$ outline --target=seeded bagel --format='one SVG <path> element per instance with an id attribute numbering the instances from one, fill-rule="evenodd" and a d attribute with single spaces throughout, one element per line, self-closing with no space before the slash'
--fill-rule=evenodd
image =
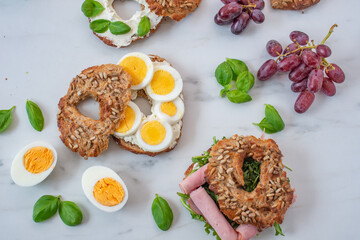
<path id="1" fill-rule="evenodd" d="M 153 11 L 158 15 L 160 16 L 169 17 L 175 21 L 179 21 L 184 18 L 190 13 L 194 11 L 198 6 L 200 4 L 201 0 L 146 0 L 146 1 L 149 5 L 149 9 Z"/>
<path id="2" fill-rule="evenodd" d="M 300 10 L 305 9 L 314 5 L 321 1 L 319 0 L 271 0 L 271 4 L 273 8 L 277 9 L 288 10 Z"/>
<path id="3" fill-rule="evenodd" d="M 74 152 L 78 152 L 84 158 L 99 156 L 103 151 L 107 149 L 109 141 L 109 137 L 119 125 L 124 116 L 125 109 L 130 100 L 131 96 L 130 88 L 131 84 L 131 76 L 119 66 L 114 64 L 108 64 L 104 65 L 91 67 L 84 70 L 74 78 L 66 95 L 59 100 L 59 111 L 57 115 L 58 125 L 60 133 L 60 138 L 68 148 Z M 99 103 L 99 110 L 100 120 L 95 120 L 80 113 L 76 106 L 80 102 L 89 97 L 91 97 Z"/>

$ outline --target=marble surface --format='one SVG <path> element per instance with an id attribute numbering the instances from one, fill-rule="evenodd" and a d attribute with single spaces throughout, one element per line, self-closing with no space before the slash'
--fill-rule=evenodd
<path id="1" fill-rule="evenodd" d="M 234 133 L 261 136 L 261 131 L 251 123 L 261 121 L 264 114 L 264 104 L 269 103 L 276 107 L 287 124 L 283 132 L 266 136 L 276 140 L 284 155 L 284 163 L 294 169 L 289 174 L 292 186 L 296 188 L 299 197 L 296 203 L 288 210 L 282 227 L 287 239 L 358 239 L 358 217 L 360 213 L 360 163 L 358 154 L 360 127 L 360 85 L 358 69 L 360 65 L 358 44 L 360 37 L 358 13 L 360 2 L 356 0 L 346 0 L 346 10 L 335 0 L 322 1 L 316 6 L 303 12 L 277 11 L 272 9 L 268 3 L 265 9 L 266 19 L 262 25 L 251 24 L 241 36 L 232 35 L 228 27 L 220 27 L 213 23 L 213 16 L 222 5 L 220 0 L 203 1 L 197 11 L 180 22 L 165 21 L 149 39 L 139 41 L 127 48 L 117 49 L 106 46 L 91 33 L 86 19 L 80 11 L 82 0 L 47 1 L 43 0 L 0 0 L 0 109 L 7 109 L 16 104 L 11 127 L 0 135 L 0 225 L 1 239 L 202 239 L 215 239 L 205 233 L 201 223 L 191 219 L 188 213 L 181 205 L 177 196 L 178 184 L 191 160 L 191 156 L 197 155 L 210 146 L 213 137 L 230 136 Z M 153 158 L 133 154 L 121 149 L 112 141 L 107 151 L 99 157 L 85 161 L 65 147 L 60 140 L 56 124 L 57 102 L 66 92 L 72 78 L 84 68 L 102 63 L 116 63 L 121 56 L 133 50 L 156 54 L 166 58 L 178 69 L 184 80 L 184 94 L 186 105 L 183 134 L 178 146 L 173 151 Z M 318 42 L 325 36 L 330 26 L 335 23 L 339 25 L 328 42 L 334 52 L 330 60 L 341 65 L 346 74 L 346 81 L 337 87 L 338 94 L 331 98 L 317 93 L 315 102 L 309 111 L 301 115 L 294 112 L 293 105 L 297 95 L 290 91 L 290 83 L 285 75 L 279 75 L 267 82 L 256 82 L 250 93 L 254 99 L 249 103 L 237 105 L 219 97 L 220 88 L 214 77 L 214 69 L 227 57 L 243 59 L 254 74 L 268 56 L 264 49 L 266 42 L 274 38 L 285 44 L 289 43 L 288 34 L 293 30 L 303 30 Z M 103 165 L 111 168 L 121 175 L 129 190 L 129 201 L 121 211 L 111 214 L 100 211 L 87 200 L 81 189 L 81 175 L 87 168 L 96 165 Z M 22 147 L 36 140 L 44 140 L 54 145 L 58 152 L 58 164 L 50 176 L 42 183 L 34 187 L 24 188 L 15 185 L 10 178 L 10 167 L 13 158 Z M 32 207 L 36 200 L 44 194 L 62 195 L 63 199 L 77 202 L 85 214 L 83 223 L 76 227 L 68 227 L 56 216 L 43 223 L 33 223 L 32 218 Z M 152 218 L 150 208 L 156 192 L 168 200 L 174 212 L 174 221 L 170 231 L 163 232 L 157 228 Z M 43 111 L 45 119 L 45 128 L 41 133 L 32 129 L 27 119 L 25 108 L 26 98 L 37 102 Z M 254 239 L 275 239 L 273 229 L 268 229 Z M 95 109 L 96 104 L 88 102 L 87 110 Z"/>

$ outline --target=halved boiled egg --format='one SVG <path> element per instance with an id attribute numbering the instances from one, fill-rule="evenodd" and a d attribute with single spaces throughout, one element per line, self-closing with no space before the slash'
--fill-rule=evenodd
<path id="1" fill-rule="evenodd" d="M 108 212 L 112 212 L 120 210 L 126 203 L 128 199 L 128 191 L 126 186 L 124 182 L 116 172 L 109 168 L 101 166 L 94 166 L 89 168 L 83 173 L 82 178 L 82 186 L 84 193 L 90 202 L 95 206 L 101 210 Z"/>
<path id="2" fill-rule="evenodd" d="M 155 63 L 154 66 L 154 73 L 150 83 L 146 87 L 146 91 L 149 97 L 157 101 L 165 102 L 166 101 L 171 101 L 178 97 L 182 91 L 183 87 L 183 82 L 181 77 L 177 70 L 167 64 Z"/>
<path id="3" fill-rule="evenodd" d="M 152 152 L 157 152 L 162 151 L 168 148 L 171 143 L 173 138 L 173 134 L 172 127 L 167 122 L 160 120 L 152 119 L 154 120 L 150 120 L 143 122 L 143 123 L 138 130 L 136 134 L 136 138 L 138 143 L 140 147 L 147 151 Z"/>
<path id="4" fill-rule="evenodd" d="M 169 102 L 155 102 L 154 107 L 154 112 L 159 118 L 172 124 L 177 122 L 181 119 L 182 119 L 184 113 L 184 109 L 185 109 L 183 100 L 179 97 L 174 100 Z"/>
<path id="5" fill-rule="evenodd" d="M 122 120 L 119 127 L 115 130 L 114 135 L 118 137 L 122 137 L 131 135 L 136 132 L 141 122 L 142 118 L 142 113 L 139 108 L 135 103 L 130 101 L 128 105 L 125 110 L 125 119 Z"/>
<path id="6" fill-rule="evenodd" d="M 11 168 L 11 178 L 17 185 L 26 187 L 29 186 L 33 186 L 43 181 L 53 170 L 57 162 L 57 153 L 55 149 L 51 144 L 42 141 L 38 141 L 30 144 L 24 147 L 15 157 L 12 163 Z"/>
<path id="7" fill-rule="evenodd" d="M 127 72 L 131 75 L 132 79 L 132 82 L 131 89 L 136 90 L 138 90 L 144 88 L 151 80 L 153 76 L 154 72 L 154 68 L 153 63 L 149 57 L 145 54 L 138 52 L 134 52 L 132 53 L 126 54 L 124 57 L 119 60 L 118 65 L 122 66 L 125 70 Z"/>

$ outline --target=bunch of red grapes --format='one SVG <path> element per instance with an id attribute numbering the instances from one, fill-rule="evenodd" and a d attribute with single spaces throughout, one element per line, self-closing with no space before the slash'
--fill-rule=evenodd
<path id="1" fill-rule="evenodd" d="M 247 26 L 251 18 L 255 23 L 259 24 L 265 21 L 265 16 L 261 10 L 264 8 L 265 4 L 263 0 L 220 0 L 225 4 L 219 11 L 215 16 L 214 20 L 216 24 L 221 25 L 226 25 L 231 23 L 231 32 L 236 35 L 241 33 Z"/>
<path id="2" fill-rule="evenodd" d="M 300 92 L 294 106 L 295 111 L 299 113 L 303 113 L 309 109 L 315 98 L 315 93 L 320 91 L 329 96 L 334 96 L 336 92 L 336 88 L 334 83 L 342 83 L 345 79 L 345 74 L 339 66 L 333 63 L 328 63 L 326 59 L 331 55 L 331 49 L 326 45 L 324 43 L 330 36 L 334 28 L 338 26 L 335 23 L 331 28 L 328 34 L 320 44 L 316 45 L 315 46 L 314 41 L 309 42 L 309 36 L 303 32 L 297 31 L 290 32 L 290 38 L 293 42 L 287 46 L 283 52 L 281 44 L 275 40 L 271 40 L 267 43 L 266 48 L 267 52 L 272 56 L 277 58 L 276 60 L 270 59 L 263 64 L 258 71 L 257 75 L 258 79 L 264 81 L 272 77 L 278 72 L 289 72 L 289 79 L 293 82 L 290 89 L 294 92 Z"/>

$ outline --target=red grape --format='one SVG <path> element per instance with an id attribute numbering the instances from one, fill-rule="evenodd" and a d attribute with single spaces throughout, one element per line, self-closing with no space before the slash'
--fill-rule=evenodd
<path id="1" fill-rule="evenodd" d="M 258 24 L 263 23 L 265 19 L 265 15 L 263 14 L 261 10 L 257 9 L 253 9 L 255 10 L 252 10 L 251 15 L 252 20 L 256 23 Z"/>
<path id="2" fill-rule="evenodd" d="M 289 78 L 291 81 L 298 82 L 302 80 L 308 76 L 312 69 L 310 67 L 303 63 L 301 63 L 301 64 L 290 72 L 289 77 Z"/>
<path id="3" fill-rule="evenodd" d="M 231 2 L 225 5 L 220 9 L 218 13 L 220 18 L 225 21 L 228 21 L 233 19 L 240 15 L 242 12 L 242 7 L 239 3 L 235 2 Z"/>
<path id="4" fill-rule="evenodd" d="M 293 43 L 292 43 L 288 45 L 284 50 L 283 54 L 287 54 L 286 53 L 295 51 L 298 47 L 297 44 Z M 299 50 L 293 53 L 299 55 L 301 52 L 301 50 Z"/>
<path id="5" fill-rule="evenodd" d="M 315 94 L 307 90 L 301 92 L 297 99 L 295 103 L 294 108 L 297 113 L 303 113 L 308 110 L 308 109 L 311 105 L 313 102 L 315 98 Z"/>
<path id="6" fill-rule="evenodd" d="M 255 9 L 259 9 L 260 10 L 264 9 L 265 3 L 263 0 L 252 0 L 251 3 L 254 3 L 256 5 L 255 8 Z"/>
<path id="7" fill-rule="evenodd" d="M 329 78 L 325 77 L 323 80 L 323 82 L 321 90 L 325 95 L 330 96 L 334 96 L 336 93 L 336 89 L 335 85 Z"/>
<path id="8" fill-rule="evenodd" d="M 233 2 L 238 2 L 238 0 L 220 0 L 225 4 L 227 4 Z"/>
<path id="9" fill-rule="evenodd" d="M 318 69 L 313 69 L 310 73 L 308 78 L 307 85 L 308 90 L 314 93 L 318 92 L 321 88 L 323 83 L 324 74 L 322 70 Z"/>
<path id="10" fill-rule="evenodd" d="M 233 20 L 233 23 L 231 27 L 231 32 L 236 35 L 241 33 L 247 26 L 249 22 L 250 18 L 249 14 L 246 12 L 242 12 L 240 16 L 239 16 Z"/>
<path id="11" fill-rule="evenodd" d="M 282 51 L 282 47 L 281 45 L 278 41 L 274 40 L 270 40 L 270 42 L 269 40 L 266 46 L 266 49 L 269 54 L 274 57 L 278 57 L 278 55 L 280 55 Z"/>
<path id="12" fill-rule="evenodd" d="M 314 68 L 319 68 L 319 67 L 321 63 L 321 58 L 314 52 L 310 50 L 304 50 L 302 54 L 301 55 L 301 60 L 308 66 Z"/>
<path id="13" fill-rule="evenodd" d="M 316 53 L 321 57 L 326 58 L 330 56 L 332 52 L 330 48 L 326 45 L 320 44 L 322 45 L 318 45 L 316 48 Z"/>
<path id="14" fill-rule="evenodd" d="M 232 23 L 233 20 L 229 19 L 231 20 L 226 21 L 222 20 L 219 15 L 220 14 L 216 14 L 214 18 L 215 23 L 219 25 L 226 25 Z"/>
<path id="15" fill-rule="evenodd" d="M 263 81 L 268 79 L 272 77 L 277 71 L 277 64 L 274 59 L 270 59 L 264 63 L 260 68 L 258 71 L 257 75 L 258 79 Z"/>
<path id="16" fill-rule="evenodd" d="M 300 31 L 294 31 L 290 33 L 290 39 L 291 41 L 299 43 L 301 45 L 306 45 L 309 41 L 309 36 L 306 34 Z"/>
<path id="17" fill-rule="evenodd" d="M 333 63 L 330 64 L 336 69 L 332 69 L 331 67 L 326 68 L 325 73 L 326 71 L 326 74 L 330 79 L 336 83 L 340 83 L 344 82 L 345 78 L 345 75 L 341 68 L 337 65 Z"/>
<path id="18" fill-rule="evenodd" d="M 291 90 L 294 92 L 301 92 L 305 90 L 306 90 L 307 86 L 307 78 L 305 78 L 305 79 L 299 82 L 293 82 L 291 86 Z"/>
<path id="19" fill-rule="evenodd" d="M 292 70 L 301 64 L 301 60 L 299 56 L 294 54 L 290 54 L 290 55 L 283 58 L 278 64 L 278 69 L 283 72 L 287 72 Z"/>

